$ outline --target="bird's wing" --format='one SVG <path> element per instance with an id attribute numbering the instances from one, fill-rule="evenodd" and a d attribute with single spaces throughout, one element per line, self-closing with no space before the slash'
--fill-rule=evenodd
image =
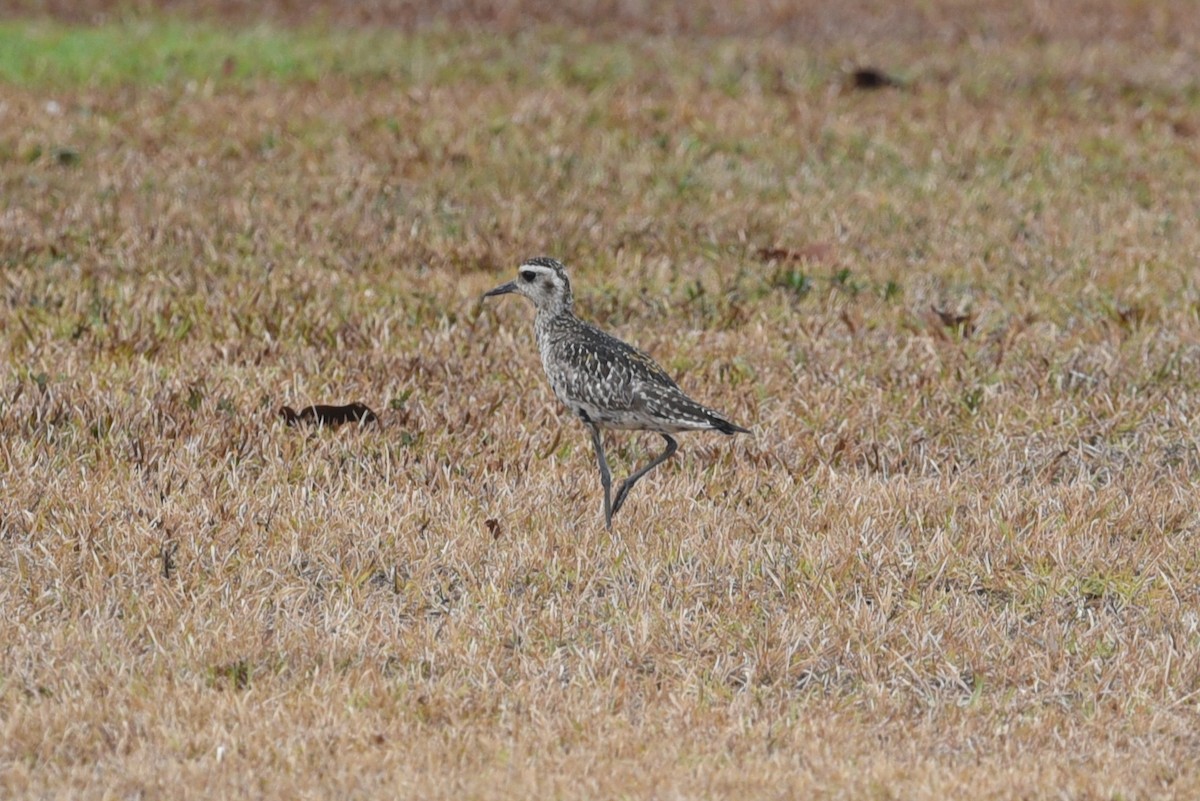
<path id="1" fill-rule="evenodd" d="M 620 411 L 634 408 L 640 388 L 648 384 L 677 389 L 675 382 L 649 355 L 591 326 L 587 326 L 573 336 L 554 343 L 552 361 L 554 365 L 551 381 L 561 393 L 568 398 L 601 408 Z"/>

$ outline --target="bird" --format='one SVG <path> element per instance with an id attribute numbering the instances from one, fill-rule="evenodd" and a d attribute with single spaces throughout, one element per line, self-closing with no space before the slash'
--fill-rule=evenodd
<path id="1" fill-rule="evenodd" d="M 751 431 L 730 421 L 726 416 L 690 398 L 649 355 L 576 316 L 571 285 L 565 266 L 554 258 L 540 256 L 524 260 L 518 267 L 517 278 L 486 292 L 483 299 L 510 294 L 519 294 L 531 300 L 536 310 L 534 333 L 545 373 L 557 398 L 590 432 L 604 494 L 605 527 L 611 531 L 613 516 L 619 511 L 636 482 L 674 455 L 679 445 L 673 435 L 680 432 L 713 430 L 729 436 Z M 603 445 L 602 430 L 644 431 L 658 433 L 667 444 L 662 453 L 624 480 L 613 497 L 611 488 L 612 480 Z"/>

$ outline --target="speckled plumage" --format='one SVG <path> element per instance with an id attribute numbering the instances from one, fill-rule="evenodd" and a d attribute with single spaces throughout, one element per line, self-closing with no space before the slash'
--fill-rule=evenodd
<path id="1" fill-rule="evenodd" d="M 687 396 L 674 381 L 650 356 L 575 316 L 569 279 L 562 264 L 545 256 L 526 260 L 519 268 L 519 280 L 500 285 L 484 297 L 516 292 L 529 298 L 536 306 L 535 334 L 547 378 L 560 401 L 590 429 L 605 492 L 605 514 L 608 525 L 633 485 L 645 474 L 672 455 L 678 445 L 670 435 L 682 431 L 715 430 L 727 435 L 749 432 Z M 659 433 L 666 441 L 667 449 L 651 463 L 627 479 L 619 489 L 615 501 L 610 503 L 610 478 L 599 429 L 644 430 Z"/>
<path id="2" fill-rule="evenodd" d="M 553 390 L 562 403 L 584 422 L 592 422 L 602 428 L 651 431 L 661 433 L 714 429 L 730 433 L 741 430 L 717 413 L 689 398 L 666 372 L 645 353 L 566 312 L 553 315 L 539 313 L 535 325 L 536 336 L 545 372 Z"/>

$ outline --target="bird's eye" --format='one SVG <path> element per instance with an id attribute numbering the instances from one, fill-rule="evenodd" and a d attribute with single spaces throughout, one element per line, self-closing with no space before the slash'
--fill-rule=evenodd
<path id="1" fill-rule="evenodd" d="M 535 272 L 531 271 L 521 271 L 520 274 L 520 278 L 524 281 L 528 283 L 533 282 L 536 276 Z"/>

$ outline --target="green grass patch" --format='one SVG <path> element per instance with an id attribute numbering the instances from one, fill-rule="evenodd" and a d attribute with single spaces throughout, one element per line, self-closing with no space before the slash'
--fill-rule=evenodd
<path id="1" fill-rule="evenodd" d="M 288 80 L 313 80 L 332 75 L 379 75 L 399 70 L 418 71 L 428 58 L 421 42 L 395 35 L 360 32 L 285 29 L 259 26 L 234 31 L 211 25 L 165 20 L 133 23 L 121 22 L 93 27 L 75 27 L 47 21 L 9 21 L 0 23 L 0 80 L 21 85 L 140 84 L 212 78 L 235 80 L 266 78 Z"/>
<path id="2" fill-rule="evenodd" d="M 48 20 L 0 20 L 0 81 L 27 86 L 82 86 L 143 85 L 195 80 L 233 82 L 249 80 L 314 81 L 334 77 L 412 85 L 460 83 L 473 85 L 536 86 L 585 93 L 647 83 L 661 87 L 706 87 L 734 96 L 783 77 L 800 87 L 829 79 L 827 71 L 815 69 L 813 61 L 780 51 L 752 69 L 744 63 L 755 44 L 734 38 L 721 39 L 712 50 L 674 49 L 663 38 L 641 35 L 616 40 L 594 39 L 583 31 L 537 26 L 516 34 L 483 34 L 437 25 L 417 32 L 331 28 L 314 25 L 292 29 L 264 24 L 235 28 L 216 23 L 163 18 L 116 21 L 96 26 L 79 26 Z"/>
<path id="3" fill-rule="evenodd" d="M 455 82 L 525 84 L 544 82 L 589 90 L 630 77 L 634 60 L 628 47 L 572 46 L 560 42 L 542 48 L 527 36 L 508 38 L 464 37 L 447 30 L 427 30 L 415 35 L 398 32 L 257 26 L 236 30 L 212 24 L 164 19 L 82 27 L 42 20 L 0 22 L 0 80 L 24 86 L 141 85 L 196 80 L 231 82 L 265 79 L 280 81 L 315 81 L 331 77 L 390 80 L 406 84 Z M 520 55 L 527 47 L 543 51 L 536 61 Z"/>

